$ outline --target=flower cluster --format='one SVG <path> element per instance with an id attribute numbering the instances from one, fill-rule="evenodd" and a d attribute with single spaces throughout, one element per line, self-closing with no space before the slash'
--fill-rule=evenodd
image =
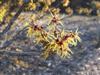
<path id="1" fill-rule="evenodd" d="M 81 42 L 81 40 L 80 37 L 78 35 L 77 31 L 75 34 L 74 32 L 66 32 L 63 30 L 61 33 L 57 34 L 57 36 L 59 35 L 59 37 L 54 37 L 50 42 L 48 42 L 48 44 L 45 45 L 45 47 L 44 47 L 44 52 L 42 54 L 44 56 L 44 58 L 47 58 L 51 53 L 55 53 L 62 57 L 61 58 L 66 58 L 66 57 L 70 57 L 70 54 L 73 53 L 70 48 L 69 45 L 73 45 L 76 46 L 78 41 Z M 60 34 L 60 35 L 59 34 Z"/>
<path id="2" fill-rule="evenodd" d="M 34 24 L 28 27 L 27 36 L 31 38 L 32 37 L 34 37 L 36 41 L 37 44 L 46 40 L 47 33 L 43 28 L 42 26 L 36 25 Z"/>
<path id="3" fill-rule="evenodd" d="M 60 16 L 53 14 L 50 10 L 51 17 L 50 22 L 45 26 L 37 24 L 34 22 L 31 23 L 28 28 L 27 32 L 27 36 L 31 38 L 32 37 L 34 37 L 35 42 L 38 44 L 41 44 L 39 43 L 43 44 L 43 49 L 44 49 L 42 54 L 41 54 L 45 59 L 49 57 L 49 55 L 56 53 L 58 55 L 62 58 L 64 58 L 69 57 L 71 53 L 73 53 L 70 48 L 70 45 L 75 46 L 76 46 L 78 42 L 81 42 L 81 39 L 80 39 L 78 31 L 76 29 L 76 32 L 68 31 L 70 32 L 65 31 L 63 23 L 60 21 L 63 19 L 58 17 Z"/>

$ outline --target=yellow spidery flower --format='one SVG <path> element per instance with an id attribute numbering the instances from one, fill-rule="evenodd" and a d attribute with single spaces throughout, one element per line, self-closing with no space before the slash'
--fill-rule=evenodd
<path id="1" fill-rule="evenodd" d="M 70 1 L 68 0 L 64 0 L 62 1 L 63 5 L 64 6 L 68 6 L 68 5 Z"/>
<path id="2" fill-rule="evenodd" d="M 61 9 L 52 7 L 51 10 L 52 13 L 55 14 L 59 14 L 60 10 Z"/>
<path id="3" fill-rule="evenodd" d="M 48 5 L 44 5 L 43 9 L 42 10 L 42 11 L 47 12 L 49 9 Z"/>
<path id="4" fill-rule="evenodd" d="M 52 13 L 50 10 L 51 17 L 52 16 L 50 21 L 49 22 L 47 26 L 48 30 L 52 31 L 51 30 L 53 31 L 58 30 L 59 30 L 59 27 L 57 26 L 63 27 L 64 26 L 61 20 L 64 19 L 59 17 L 61 16 L 57 14 L 57 15 Z"/>
<path id="5" fill-rule="evenodd" d="M 27 36 L 31 38 L 31 37 L 35 37 L 35 41 L 37 41 L 35 43 L 37 44 L 42 42 L 42 43 L 49 40 L 47 38 L 48 35 L 46 31 L 45 32 L 42 26 L 34 25 L 33 26 L 29 26 L 27 32 Z"/>
<path id="6" fill-rule="evenodd" d="M 3 5 L 5 6 L 0 7 L 0 23 L 3 19 L 3 18 L 7 11 L 7 5 Z"/>
<path id="7" fill-rule="evenodd" d="M 32 37 L 33 36 L 33 32 L 34 32 L 32 27 L 30 26 L 29 26 L 27 31 L 27 35 L 28 37 Z"/>
<path id="8" fill-rule="evenodd" d="M 50 5 L 52 4 L 52 0 L 44 0 L 45 4 Z"/>
<path id="9" fill-rule="evenodd" d="M 52 53 L 56 53 L 57 54 L 62 58 L 70 57 L 70 53 L 71 55 L 73 53 L 69 47 L 69 45 L 73 45 L 76 46 L 77 44 L 77 42 L 81 42 L 81 40 L 79 36 L 78 35 L 77 30 L 74 34 L 74 32 L 67 32 L 67 33 L 63 30 L 60 34 L 60 36 L 58 33 L 59 37 L 55 37 L 55 39 L 52 39 L 49 43 L 48 41 L 48 45 L 47 43 L 44 48 L 44 52 L 42 54 L 45 59 Z"/>
<path id="10" fill-rule="evenodd" d="M 18 4 L 21 5 L 24 3 L 23 0 L 18 0 Z"/>
<path id="11" fill-rule="evenodd" d="M 36 8 L 36 3 L 30 2 L 29 3 L 27 9 L 30 10 L 35 10 Z"/>
<path id="12" fill-rule="evenodd" d="M 73 10 L 69 7 L 65 9 L 66 13 L 70 16 L 73 14 Z"/>

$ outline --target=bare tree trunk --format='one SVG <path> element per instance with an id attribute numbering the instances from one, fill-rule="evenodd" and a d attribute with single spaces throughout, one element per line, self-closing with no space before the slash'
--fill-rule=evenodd
<path id="1" fill-rule="evenodd" d="M 17 13 L 15 15 L 10 21 L 7 26 L 3 31 L 3 32 L 0 33 L 0 38 L 2 36 L 9 31 L 14 22 L 18 17 L 22 11 L 24 7 L 24 3 L 19 9 Z"/>

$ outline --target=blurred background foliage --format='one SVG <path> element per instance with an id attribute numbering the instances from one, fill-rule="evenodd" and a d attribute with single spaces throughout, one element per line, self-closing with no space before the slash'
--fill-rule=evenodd
<path id="1" fill-rule="evenodd" d="M 19 7 L 24 3 L 25 3 L 25 6 L 24 11 L 33 11 L 34 10 L 47 12 L 48 10 L 49 9 L 50 9 L 55 12 L 57 11 L 58 12 L 65 13 L 69 15 L 75 14 L 84 15 L 100 15 L 100 1 L 98 0 L 0 0 L 0 6 L 4 4 L 5 3 L 9 2 L 10 1 L 11 2 L 10 5 L 18 8 Z"/>

